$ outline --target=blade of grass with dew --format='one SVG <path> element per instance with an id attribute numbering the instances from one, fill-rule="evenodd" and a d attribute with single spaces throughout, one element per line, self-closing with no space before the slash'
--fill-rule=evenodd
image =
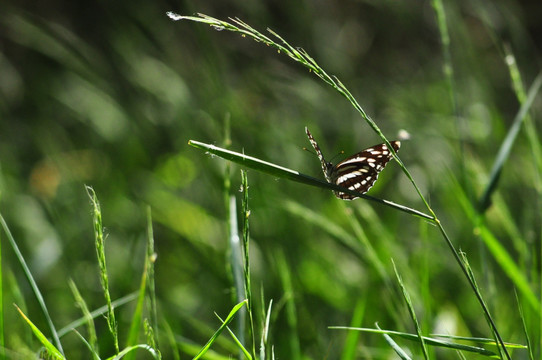
<path id="1" fill-rule="evenodd" d="M 222 332 L 226 327 L 232 320 L 236 313 L 244 306 L 248 304 L 248 300 L 243 300 L 243 301 L 233 307 L 233 308 L 228 315 L 219 328 L 212 336 L 206 344 L 198 353 L 193 360 L 196 360 L 202 357 L 209 349 L 216 339 Z"/>
<path id="2" fill-rule="evenodd" d="M 112 305 L 109 290 L 108 278 L 105 255 L 105 239 L 103 231 L 101 212 L 100 205 L 96 195 L 92 187 L 86 185 L 87 194 L 91 200 L 93 216 L 93 225 L 95 240 L 95 244 L 99 266 L 100 272 L 100 280 L 108 309 L 107 315 L 106 317 L 109 330 L 113 338 L 116 354 L 119 354 L 118 334 L 117 323 L 115 318 L 114 309 Z"/>
<path id="3" fill-rule="evenodd" d="M 231 264 L 231 270 L 233 278 L 233 282 L 235 297 L 236 295 L 235 302 L 237 303 L 245 299 L 245 286 L 243 274 L 243 266 L 242 247 L 238 231 L 236 198 L 231 195 L 229 203 L 229 228 L 230 232 L 229 239 L 229 250 L 230 254 L 228 263 Z M 247 308 L 241 310 L 237 319 L 237 327 L 241 343 L 245 344 L 245 334 L 246 314 Z"/>
<path id="4" fill-rule="evenodd" d="M 528 92 L 528 95 L 526 99 L 522 104 L 498 152 L 490 174 L 489 181 L 484 192 L 479 201 L 479 209 L 480 213 L 484 213 L 491 204 L 490 200 L 491 196 L 497 187 L 498 181 L 504 165 L 509 156 L 522 124 L 538 93 L 542 84 L 542 71 L 535 79 Z"/>
<path id="5" fill-rule="evenodd" d="M 146 270 L 148 295 L 150 302 L 150 310 L 149 308 L 151 326 L 155 329 L 154 343 L 157 350 L 159 347 L 158 336 L 155 335 L 158 330 L 157 305 L 155 287 L 155 275 L 154 267 L 157 257 L 157 255 L 155 251 L 151 207 L 147 206 L 147 241 Z"/>
<path id="6" fill-rule="evenodd" d="M 131 320 L 128 335 L 126 342 L 125 347 L 126 348 L 136 345 L 138 341 L 139 333 L 142 322 L 146 291 L 147 281 L 147 268 L 149 260 L 146 259 L 140 282 L 137 301 Z M 127 360 L 131 360 L 135 359 L 135 353 L 131 352 L 126 355 L 125 358 Z"/>
<path id="7" fill-rule="evenodd" d="M 21 252 L 18 247 L 16 242 L 12 235 L 10 230 L 5 221 L 4 217 L 0 214 L 0 222 L 3 228 L 9 242 L 26 276 L 28 281 L 44 315 L 51 333 L 56 348 L 62 355 L 63 353 L 62 344 L 61 346 L 60 337 L 56 329 L 50 316 L 43 297 Z"/>
<path id="8" fill-rule="evenodd" d="M 245 296 L 247 300 L 247 308 L 246 308 L 249 320 L 249 328 L 251 343 L 251 353 L 253 358 L 256 359 L 256 340 L 253 314 L 254 310 L 253 306 L 251 282 L 250 260 L 249 245 L 250 241 L 249 234 L 249 224 L 250 210 L 248 204 L 248 180 L 246 170 L 241 170 L 242 201 L 242 228 L 243 244 L 244 266 Z"/>
<path id="9" fill-rule="evenodd" d="M 77 305 L 81 310 L 86 321 L 87 326 L 87 330 L 89 338 L 88 345 L 90 349 L 93 354 L 98 354 L 97 338 L 95 326 L 94 322 L 86 303 L 80 293 L 75 283 L 72 279 L 69 279 L 68 283 L 74 297 Z M 75 332 L 80 335 L 78 331 Z M 96 359 L 96 356 L 93 357 Z"/>
<path id="10" fill-rule="evenodd" d="M 343 192 L 382 204 L 410 214 L 430 220 L 433 220 L 433 217 L 416 210 L 385 200 L 380 199 L 345 188 L 298 172 L 281 166 L 277 165 L 246 155 L 221 148 L 211 144 L 207 144 L 193 140 L 189 140 L 188 144 L 196 148 L 206 151 L 210 153 L 252 169 L 266 173 L 279 178 L 283 178 L 313 186 L 331 190 Z"/>
<path id="11" fill-rule="evenodd" d="M 400 358 L 404 360 L 412 360 L 404 350 L 388 335 L 388 334 L 384 333 L 382 335 L 388 343 Z M 374 325 L 380 330 L 378 323 Z"/>
<path id="12" fill-rule="evenodd" d="M 48 353 L 48 355 L 55 359 L 66 359 L 62 354 L 46 337 L 19 308 L 15 305 L 14 305 L 17 310 L 21 316 L 26 322 L 29 326 L 36 337 L 40 342 L 44 346 Z"/>
<path id="13" fill-rule="evenodd" d="M 356 358 L 356 350 L 360 335 L 360 332 L 355 331 L 351 331 L 347 333 L 345 343 L 343 348 L 340 360 L 352 360 Z M 350 322 L 350 327 L 355 328 L 361 326 L 365 313 L 367 301 L 367 291 L 364 296 L 359 298 L 355 306 L 351 321 Z"/>
<path id="14" fill-rule="evenodd" d="M 232 338 L 237 345 L 240 349 L 241 350 L 241 354 L 244 355 L 245 359 L 252 360 L 252 357 L 248 351 L 241 342 L 232 330 L 227 326 L 226 327 L 226 328 L 232 337 Z M 215 312 L 215 316 L 223 323 L 224 323 L 223 319 L 216 313 Z"/>
<path id="15" fill-rule="evenodd" d="M 287 50 L 285 53 L 291 58 L 302 64 L 318 76 L 345 97 L 360 114 L 367 123 L 381 138 L 390 149 L 393 156 L 412 185 L 431 215 L 425 217 L 432 221 L 438 227 L 441 234 L 471 288 L 483 311 L 488 324 L 492 331 L 497 337 L 508 360 L 510 356 L 504 346 L 504 342 L 487 307 L 484 302 L 481 294 L 469 276 L 468 272 L 444 227 L 434 212 L 412 176 L 402 161 L 397 155 L 382 132 L 376 124 L 364 111 L 357 101 L 345 86 L 335 77 L 329 77 L 325 72 L 303 49 L 295 49 L 291 46 L 283 39 L 271 31 L 268 31 L 276 36 L 282 43 L 287 45 L 287 48 L 274 42 L 238 19 L 229 19 L 233 22 L 242 27 L 241 28 L 226 22 L 201 14 L 196 17 L 184 17 L 168 11 L 168 16 L 174 20 L 179 20 L 184 19 L 206 23 L 220 30 L 225 29 L 247 35 L 258 41 L 264 42 L 268 45 L 281 49 Z M 348 189 L 339 189 L 339 191 L 349 193 Z M 337 185 L 324 183 L 324 186 L 332 185 L 332 187 Z M 296 181 L 300 181 L 299 176 Z"/>
<path id="16" fill-rule="evenodd" d="M 495 352 L 479 347 L 460 344 L 441 340 L 425 336 L 422 338 L 427 345 L 438 347 L 449 348 L 455 350 L 468 352 L 493 357 L 498 356 Z M 420 342 L 419 336 L 416 334 L 405 333 L 396 331 L 368 328 L 355 328 L 340 326 L 330 326 L 329 329 L 334 329 L 365 332 L 369 333 L 384 334 L 400 337 L 407 340 L 416 342 Z"/>
<path id="17" fill-rule="evenodd" d="M 398 282 L 400 286 L 402 294 L 410 314 L 412 320 L 414 324 L 420 343 L 425 360 L 429 360 L 429 355 L 427 350 L 419 323 L 415 312 L 413 306 L 410 296 L 406 289 L 401 277 L 397 270 L 395 263 L 392 258 L 393 268 Z"/>

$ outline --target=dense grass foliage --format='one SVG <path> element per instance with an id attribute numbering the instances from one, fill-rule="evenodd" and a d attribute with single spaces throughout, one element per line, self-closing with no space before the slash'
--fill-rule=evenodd
<path id="1" fill-rule="evenodd" d="M 513 2 L 434 2 L 199 2 L 176 4 L 162 2 L 6 4 L 0 14 L 0 158 L 1 272 L 0 357 L 31 358 L 46 351 L 51 358 L 189 358 L 227 359 L 231 357 L 342 359 L 403 357 L 456 359 L 458 349 L 468 358 L 542 358 L 541 268 L 542 254 L 542 148 L 540 142 L 540 50 L 542 5 Z M 310 146 L 303 130 L 308 125 L 327 158 L 335 162 L 368 146 L 406 136 L 397 160 L 391 160 L 368 195 L 383 200 L 337 200 L 323 179 L 318 158 L 302 149 Z M 166 15 L 167 10 L 191 17 L 175 22 Z M 502 340 L 515 346 L 494 346 Z"/>

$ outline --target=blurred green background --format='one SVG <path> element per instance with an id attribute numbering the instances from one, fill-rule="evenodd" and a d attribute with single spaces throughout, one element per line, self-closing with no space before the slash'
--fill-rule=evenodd
<path id="1" fill-rule="evenodd" d="M 111 291 L 114 299 L 137 290 L 144 266 L 147 204 L 152 210 L 157 255 L 156 282 L 160 319 L 166 319 L 179 342 L 203 345 L 219 324 L 213 313 L 226 315 L 234 304 L 229 272 L 227 218 L 224 193 L 225 161 L 187 146 L 188 139 L 224 146 L 226 124 L 231 124 L 230 148 L 323 179 L 317 158 L 301 149 L 309 145 L 303 130 L 308 125 L 329 160 L 343 149 L 347 155 L 381 142 L 346 100 L 302 67 L 272 49 L 235 34 L 188 21 L 172 22 L 165 14 L 170 10 L 187 16 L 199 12 L 219 18 L 238 17 L 261 31 L 271 28 L 292 44 L 304 48 L 326 71 L 339 77 L 391 140 L 404 128 L 411 140 L 403 142 L 400 155 L 457 246 L 468 255 L 505 340 L 525 343 L 511 282 L 474 232 L 461 198 L 474 203 L 481 194 L 497 152 L 520 105 L 513 90 L 503 49 L 513 53 L 527 88 L 540 69 L 542 38 L 542 3 L 506 0 L 446 2 L 457 111 L 452 106 L 443 70 L 444 60 L 438 27 L 431 3 L 415 1 L 260 2 L 259 1 L 141 2 L 3 2 L 0 21 L 0 208 L 42 291 L 56 326 L 61 327 L 81 316 L 66 283 L 73 278 L 91 310 L 103 305 L 93 239 L 91 209 L 84 185 L 93 186 L 102 205 Z M 355 307 L 366 306 L 361 326 L 413 331 L 397 287 L 391 262 L 393 258 L 409 289 L 425 331 L 491 337 L 478 305 L 438 231 L 420 219 L 362 200 L 344 203 L 327 192 L 249 170 L 252 282 L 260 313 L 260 293 L 274 302 L 270 340 L 279 359 L 296 358 L 296 343 L 305 358 L 340 358 L 347 332 L 327 329 L 328 325 L 350 325 Z M 488 226 L 523 271 L 535 294 L 540 292 L 540 177 L 525 133 L 521 133 L 499 182 L 498 200 L 487 214 Z M 47 334 L 47 328 L 11 248 L 2 242 L 6 347 L 18 351 L 40 348 L 10 304 L 16 302 Z M 424 206 L 397 165 L 391 162 L 369 194 L 422 210 Z M 357 355 L 363 358 L 389 357 L 391 351 L 381 336 L 363 334 Z M 71 333 L 62 339 L 68 358 L 84 358 L 88 355 L 81 341 Z M 104 319 L 96 319 L 102 352 L 111 354 L 112 345 Z M 134 305 L 117 309 L 122 344 Z M 232 165 L 232 194 L 239 198 L 239 166 Z M 536 127 L 542 102 L 537 99 L 532 112 Z M 225 356 L 237 353 L 226 346 L 213 349 Z M 539 323 L 539 313 L 528 307 L 533 324 Z M 172 357 L 167 344 L 161 350 L 168 359 Z M 288 315 L 288 304 L 294 304 L 295 313 Z M 454 357 L 454 351 L 443 352 L 439 356 Z"/>

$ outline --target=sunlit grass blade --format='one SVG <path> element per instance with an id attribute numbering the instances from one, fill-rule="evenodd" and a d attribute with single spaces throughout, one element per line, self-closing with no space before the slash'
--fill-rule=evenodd
<path id="1" fill-rule="evenodd" d="M 421 212 L 392 202 L 387 200 L 378 199 L 368 195 L 359 193 L 351 190 L 298 172 L 281 166 L 277 165 L 246 155 L 221 148 L 211 144 L 202 143 L 191 139 L 188 144 L 196 148 L 204 150 L 210 153 L 239 164 L 243 166 L 269 174 L 276 177 L 283 178 L 313 186 L 347 193 L 352 195 L 383 204 L 404 212 L 427 219 L 433 220 L 433 217 Z"/>
<path id="2" fill-rule="evenodd" d="M 498 346 L 494 339 L 489 338 L 471 337 L 459 336 L 455 335 L 441 334 L 431 334 L 431 337 L 446 338 L 446 339 L 457 340 L 467 341 L 495 346 Z M 528 349 L 528 346 L 520 344 L 515 343 L 505 342 L 506 347 L 510 349 Z"/>
<path id="3" fill-rule="evenodd" d="M 9 242 L 24 272 L 43 313 L 49 327 L 56 348 L 62 355 L 63 352 L 58 332 L 57 331 L 50 316 L 41 292 L 38 287 L 29 268 L 28 267 L 24 258 L 21 252 L 18 247 L 16 242 L 12 235 L 10 230 L 5 221 L 4 217 L 0 213 L 0 222 L 3 228 Z"/>
<path id="4" fill-rule="evenodd" d="M 95 240 L 95 244 L 100 271 L 100 279 L 108 310 L 106 318 L 107 320 L 109 330 L 113 338 L 116 352 L 118 355 L 119 351 L 117 323 L 115 317 L 114 309 L 112 305 L 109 289 L 109 283 L 106 264 L 105 251 L 105 237 L 103 231 L 101 208 L 94 190 L 90 187 L 86 186 L 87 193 L 91 201 L 93 216 L 93 225 Z"/>
<path id="5" fill-rule="evenodd" d="M 249 352 L 244 346 L 243 344 L 238 338 L 232 330 L 227 326 L 226 327 L 226 328 L 232 337 L 234 341 L 240 349 L 242 354 L 244 355 L 246 359 L 252 360 L 252 357 Z M 223 324 L 224 322 L 221 317 L 217 314 L 215 312 L 215 315 Z"/>
<path id="6" fill-rule="evenodd" d="M 398 272 L 395 263 L 392 259 L 392 262 L 395 274 L 401 289 L 402 294 L 410 314 L 412 320 L 415 326 L 416 331 L 418 336 L 424 357 L 427 360 L 429 360 L 429 355 L 427 351 L 421 329 L 409 294 L 406 289 L 401 277 Z"/>
<path id="7" fill-rule="evenodd" d="M 95 325 L 91 314 L 89 310 L 74 281 L 70 279 L 68 283 L 76 301 L 77 306 L 81 309 L 87 325 L 87 330 L 89 338 L 88 345 L 91 350 L 92 354 L 98 354 L 97 338 L 96 333 Z M 78 336 L 80 334 L 77 332 Z"/>
<path id="8" fill-rule="evenodd" d="M 194 360 L 201 358 L 209 349 L 211 346 L 226 327 L 232 320 L 235 315 L 243 306 L 247 305 L 247 299 L 234 306 L 228 315 L 219 328 L 212 336 L 206 344 L 198 353 L 194 358 Z"/>
<path id="9" fill-rule="evenodd" d="M 32 331 L 37 338 L 47 351 L 49 356 L 55 359 L 66 359 L 62 354 L 47 338 L 32 322 L 15 304 L 16 309 L 22 317 L 30 327 Z"/>
<path id="10" fill-rule="evenodd" d="M 244 269 L 242 253 L 242 246 L 240 240 L 238 228 L 236 198 L 231 195 L 229 203 L 229 229 L 230 231 L 229 238 L 230 260 L 236 304 L 246 298 L 245 295 Z M 245 342 L 245 330 L 246 308 L 241 310 L 237 318 L 239 341 L 244 344 Z"/>
<path id="11" fill-rule="evenodd" d="M 423 336 L 423 340 L 427 345 L 446 348 L 479 354 L 492 357 L 499 357 L 495 352 L 479 347 L 466 345 L 437 339 L 431 337 Z M 400 337 L 404 339 L 416 342 L 420 341 L 418 334 L 413 334 L 395 331 L 369 328 L 355 328 L 340 326 L 331 326 L 330 329 L 338 329 L 380 334 L 387 334 L 387 335 Z"/>
<path id="12" fill-rule="evenodd" d="M 523 123 L 524 119 L 532 105 L 534 100 L 538 94 L 542 83 L 542 71 L 535 79 L 528 92 L 527 98 L 522 104 L 501 146 L 497 155 L 489 177 L 489 181 L 484 192 L 479 201 L 479 210 L 481 214 L 489 207 L 491 203 L 490 199 L 492 194 L 496 189 L 500 174 L 505 163 L 509 156 L 515 141 Z"/>

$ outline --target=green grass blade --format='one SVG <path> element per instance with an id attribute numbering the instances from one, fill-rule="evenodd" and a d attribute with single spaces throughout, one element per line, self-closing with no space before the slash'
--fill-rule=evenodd
<path id="1" fill-rule="evenodd" d="M 55 359 L 66 359 L 62 354 L 46 337 L 30 320 L 15 304 L 16 309 L 22 317 L 30 327 L 32 331 L 37 338 L 47 351 L 49 356 Z"/>
<path id="2" fill-rule="evenodd" d="M 468 352 L 475 353 L 487 356 L 494 357 L 499 357 L 496 353 L 486 349 L 479 347 L 455 343 L 424 336 L 423 339 L 427 345 L 438 347 L 449 348 L 455 350 Z M 371 333 L 382 334 L 386 334 L 392 336 L 396 336 L 410 341 L 419 342 L 420 340 L 418 334 L 412 334 L 389 330 L 376 329 L 368 328 L 355 328 L 339 326 L 333 326 L 329 329 L 336 329 L 351 330 Z"/>
<path id="3" fill-rule="evenodd" d="M 158 360 L 159 359 L 159 355 L 157 351 L 150 346 L 146 344 L 139 344 L 125 348 L 116 355 L 112 357 L 108 358 L 108 360 L 119 360 L 124 358 L 129 354 L 138 350 L 146 350 L 153 358 Z"/>
<path id="4" fill-rule="evenodd" d="M 34 279 L 30 270 L 27 265 L 25 260 L 17 245 L 17 244 L 11 233 L 3 216 L 0 213 L 0 222 L 7 236 L 8 241 L 10 244 L 18 260 L 21 265 L 34 294 L 41 308 L 51 332 L 52 337 L 56 347 L 61 354 L 63 354 L 63 350 L 61 344 L 59 335 L 55 327 L 47 309 L 44 299 Z"/>
<path id="5" fill-rule="evenodd" d="M 421 217 L 426 219 L 433 220 L 433 217 L 422 212 L 392 202 L 387 200 L 383 200 L 342 187 L 298 172 L 281 166 L 277 165 L 249 156 L 218 147 L 214 145 L 202 143 L 194 140 L 189 140 L 189 145 L 234 162 L 246 167 L 269 174 L 275 177 L 282 178 L 321 188 L 343 192 L 382 204 L 410 214 Z"/>
<path id="6" fill-rule="evenodd" d="M 244 300 L 235 306 L 230 312 L 219 328 L 212 336 L 206 344 L 198 353 L 193 359 L 196 360 L 200 358 L 208 351 L 211 346 L 226 327 L 232 320 L 235 315 L 243 306 L 247 304 L 247 300 Z"/>
<path id="7" fill-rule="evenodd" d="M 97 339 L 95 325 L 91 314 L 89 310 L 74 281 L 71 278 L 68 283 L 74 297 L 77 305 L 81 310 L 86 321 L 87 325 L 87 330 L 89 338 L 88 344 L 85 340 L 92 352 L 96 354 L 98 353 Z M 79 332 L 76 331 L 77 334 L 82 337 Z"/>
<path id="8" fill-rule="evenodd" d="M 91 353 L 94 360 L 100 360 L 100 358 L 95 346 L 90 343 L 76 330 L 74 330 L 74 332 L 80 339 L 85 345 L 88 349 L 90 353 Z"/>
<path id="9" fill-rule="evenodd" d="M 500 174 L 507 159 L 512 149 L 514 143 L 520 130 L 524 120 L 536 97 L 542 85 L 542 71 L 535 79 L 529 91 L 526 99 L 521 106 L 506 137 L 502 143 L 491 171 L 488 184 L 484 192 L 479 201 L 479 209 L 480 213 L 485 212 L 491 203 L 490 199 L 497 186 Z"/>
<path id="10" fill-rule="evenodd" d="M 345 344 L 342 350 L 341 360 L 352 360 L 356 358 L 357 346 L 360 336 L 360 332 L 354 331 L 349 331 L 346 337 Z M 353 328 L 360 327 L 361 323 L 362 324 L 365 313 L 367 301 L 367 295 L 359 298 L 356 304 L 350 323 L 350 327 Z"/>
<path id="11" fill-rule="evenodd" d="M 415 326 L 416 331 L 418 336 L 424 357 L 427 360 L 429 360 L 429 355 L 427 350 L 419 323 L 409 294 L 406 289 L 401 277 L 398 272 L 395 263 L 392 259 L 392 262 L 395 274 L 401 289 L 402 294 L 410 314 L 412 320 Z"/>
<path id="12" fill-rule="evenodd" d="M 404 360 L 412 360 L 404 350 L 388 335 L 388 334 L 384 333 L 382 335 L 388 343 L 400 358 Z M 377 328 L 380 329 L 377 324 L 376 325 Z"/>
<path id="13" fill-rule="evenodd" d="M 249 234 L 249 224 L 250 210 L 248 204 L 248 180 L 246 170 L 241 170 L 241 179 L 243 199 L 242 202 L 242 226 L 244 265 L 245 296 L 247 300 L 247 311 L 249 319 L 249 328 L 252 347 L 252 357 L 256 359 L 256 352 L 255 348 L 256 344 L 255 337 L 256 339 L 253 315 L 254 310 L 253 307 L 251 281 L 250 260 L 249 245 L 250 241 Z"/>
<path id="14" fill-rule="evenodd" d="M 82 325 L 86 323 L 87 321 L 86 317 L 82 317 L 70 323 L 62 328 L 58 332 L 60 338 L 65 335 L 69 332 Z M 112 302 L 112 307 L 117 308 L 128 303 L 132 301 L 138 297 L 138 292 L 134 292 Z M 105 305 L 89 313 L 93 319 L 94 319 L 107 313 L 108 309 L 108 305 Z"/>
<path id="15" fill-rule="evenodd" d="M 150 323 L 153 329 L 155 329 L 154 334 L 153 341 L 155 348 L 156 348 L 160 358 L 162 357 L 158 350 L 159 348 L 158 336 L 155 334 L 158 330 L 157 305 L 155 287 L 155 275 L 154 266 L 156 261 L 157 255 L 155 251 L 151 208 L 149 205 L 147 208 L 147 244 L 146 267 L 146 272 L 148 295 L 150 302 L 150 307 L 149 311 L 150 315 Z"/>
<path id="16" fill-rule="evenodd" d="M 227 326 L 226 327 L 226 328 L 232 337 L 234 341 L 240 349 L 242 354 L 244 355 L 246 359 L 251 360 L 252 360 L 252 357 L 249 352 L 244 346 L 243 344 L 238 338 L 232 330 Z M 215 315 L 223 324 L 224 322 L 222 319 L 219 315 L 215 313 Z"/>
<path id="17" fill-rule="evenodd" d="M 230 262 L 233 279 L 233 284 L 236 297 L 236 304 L 246 298 L 245 296 L 244 269 L 242 254 L 242 248 L 239 235 L 237 218 L 238 214 L 237 211 L 236 198 L 231 195 L 229 203 L 229 228 L 230 232 L 229 237 Z M 245 331 L 246 309 L 242 309 L 237 318 L 237 327 L 239 335 L 239 339 L 244 345 L 245 341 Z"/>
<path id="18" fill-rule="evenodd" d="M 135 308 L 131 318 L 130 327 L 127 338 L 125 347 L 130 347 L 136 345 L 138 341 L 138 338 L 143 316 L 143 312 L 145 300 L 147 276 L 147 268 L 149 260 L 147 259 L 145 262 L 144 269 L 141 277 L 137 300 Z M 135 352 L 130 352 L 125 357 L 126 360 L 130 360 L 135 359 Z"/>

